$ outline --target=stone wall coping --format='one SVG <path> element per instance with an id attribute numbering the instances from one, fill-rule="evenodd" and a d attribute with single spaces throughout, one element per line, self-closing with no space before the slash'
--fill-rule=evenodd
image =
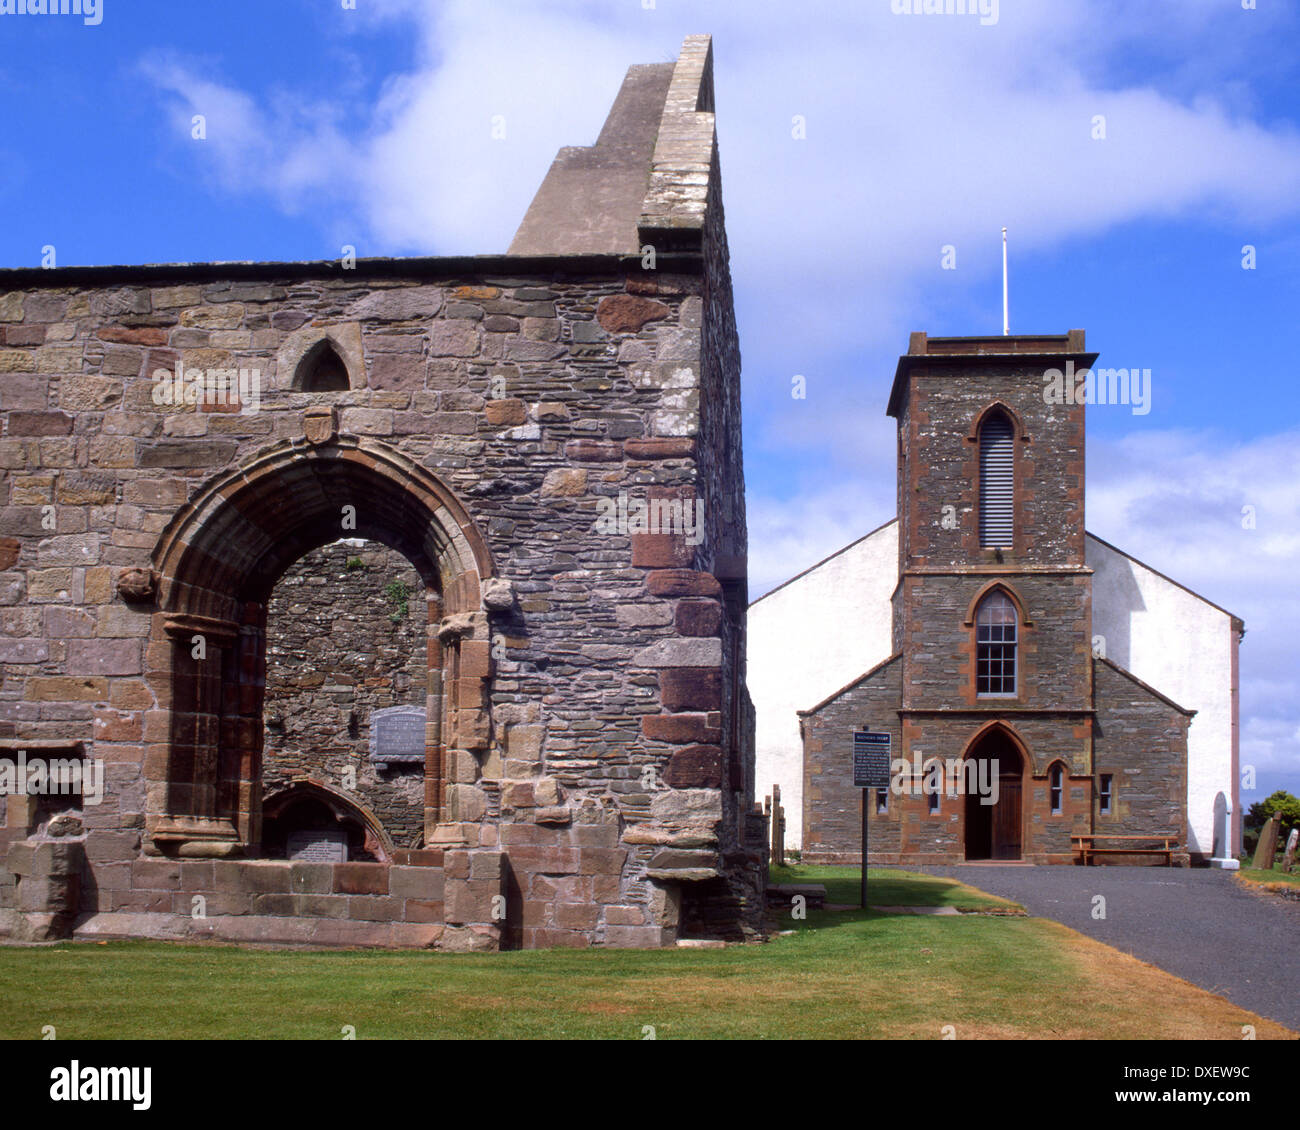
<path id="1" fill-rule="evenodd" d="M 0 268 L 0 293 L 23 289 L 51 289 L 81 285 L 105 286 L 160 283 L 184 280 L 266 280 L 335 277 L 362 285 L 367 279 L 392 278 L 413 282 L 480 278 L 486 275 L 500 276 L 502 280 L 526 277 L 529 282 L 556 280 L 558 275 L 570 275 L 579 280 L 642 273 L 641 256 L 621 253 L 592 255 L 509 256 L 498 254 L 467 256 L 358 259 L 353 269 L 344 270 L 339 260 L 277 261 L 246 261 L 121 265 L 86 265 L 51 268 L 27 267 Z M 703 269 L 697 254 L 675 254 L 667 250 L 657 252 L 658 264 L 671 263 L 674 272 L 698 275 Z"/>

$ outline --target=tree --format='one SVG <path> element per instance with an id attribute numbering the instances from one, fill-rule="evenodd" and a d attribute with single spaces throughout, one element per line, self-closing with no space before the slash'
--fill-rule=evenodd
<path id="1" fill-rule="evenodd" d="M 1266 799 L 1251 806 L 1245 818 L 1245 824 L 1247 828 L 1258 831 L 1270 816 L 1275 815 L 1279 816 L 1279 840 L 1284 843 L 1291 830 L 1300 826 L 1300 799 L 1283 790 L 1278 790 Z"/>

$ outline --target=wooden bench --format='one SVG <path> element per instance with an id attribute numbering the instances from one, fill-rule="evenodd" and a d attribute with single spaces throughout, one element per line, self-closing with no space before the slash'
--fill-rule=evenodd
<path id="1" fill-rule="evenodd" d="M 1172 856 L 1177 847 L 1177 834 L 1156 833 L 1147 835 L 1081 834 L 1072 836 L 1074 851 L 1080 854 L 1083 866 L 1087 866 L 1092 858 L 1099 855 L 1116 854 L 1165 855 L 1165 866 L 1173 866 Z M 1121 846 L 1098 846 L 1096 841 L 1119 841 Z M 1137 845 L 1158 842 L 1164 846 L 1158 847 L 1142 847 Z"/>

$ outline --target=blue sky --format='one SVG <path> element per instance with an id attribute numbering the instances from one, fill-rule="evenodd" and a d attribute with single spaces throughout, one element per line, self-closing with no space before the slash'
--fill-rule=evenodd
<path id="1" fill-rule="evenodd" d="M 104 0 L 98 27 L 73 16 L 0 15 L 0 95 L 8 109 L 0 136 L 0 263 L 31 266 L 51 244 L 59 264 L 335 258 L 346 243 L 363 256 L 503 252 L 558 147 L 593 141 L 628 64 L 673 59 L 685 33 L 714 34 L 720 148 L 744 362 L 745 448 L 754 597 L 894 514 L 893 423 L 883 412 L 895 362 L 913 329 L 937 335 L 1000 331 L 1000 226 L 1010 228 L 1012 332 L 1057 332 L 1082 327 L 1104 364 L 1152 369 L 1151 412 L 1110 405 L 1089 408 L 1088 528 L 1243 618 L 1242 762 L 1258 766 L 1261 790 L 1300 789 L 1300 430 L 1290 345 L 1300 293 L 1300 10 L 1293 0 L 1199 0 L 1143 5 L 1105 0 L 1000 0 L 995 23 L 974 16 L 894 14 L 890 0 L 840 0 L 811 5 L 703 0 L 368 0 L 234 0 L 199 5 L 162 0 Z M 807 400 L 790 399 L 793 375 L 807 377 Z M 1243 246 L 1256 248 L 1256 269 L 1242 270 Z M 941 269 L 943 247 L 955 247 L 956 270 Z M 206 118 L 206 139 L 191 137 L 194 114 Z M 1254 506 L 1255 528 L 1243 528 L 1242 507 Z"/>

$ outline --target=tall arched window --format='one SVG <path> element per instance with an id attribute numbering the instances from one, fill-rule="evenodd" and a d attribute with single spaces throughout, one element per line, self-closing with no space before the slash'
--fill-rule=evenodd
<path id="1" fill-rule="evenodd" d="M 982 548 L 1010 548 L 1013 544 L 1014 522 L 1014 430 L 1010 419 L 1002 411 L 994 411 L 987 416 L 980 428 L 979 442 L 980 464 L 979 513 L 980 543 Z"/>
<path id="2" fill-rule="evenodd" d="M 976 687 L 978 697 L 1012 697 L 1016 695 L 1017 612 L 1014 604 L 1004 592 L 995 589 L 980 602 L 976 616 Z"/>
<path id="3" fill-rule="evenodd" d="M 1054 763 L 1049 771 L 1049 786 L 1050 808 L 1051 815 L 1061 814 L 1063 810 L 1064 770 L 1060 763 Z"/>

